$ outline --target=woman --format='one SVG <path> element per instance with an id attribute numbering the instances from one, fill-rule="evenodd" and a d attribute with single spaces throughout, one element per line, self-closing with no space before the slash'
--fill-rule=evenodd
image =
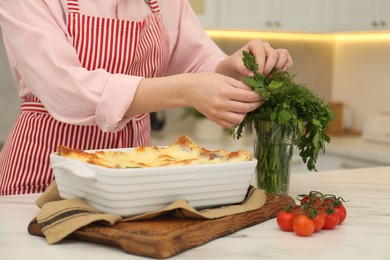
<path id="1" fill-rule="evenodd" d="M 202 112 L 205 116 L 224 127 L 231 127 L 242 121 L 246 113 L 255 109 L 263 103 L 262 98 L 240 80 L 250 72 L 242 65 L 242 49 L 254 54 L 259 65 L 259 72 L 266 74 L 274 68 L 286 70 L 293 63 L 289 54 L 285 49 L 274 50 L 268 43 L 257 40 L 252 41 L 231 56 L 226 56 L 205 34 L 187 1 L 127 0 L 118 1 L 96 0 L 43 0 L 35 1 L 13 0 L 0 0 L 0 21 L 4 42 L 12 72 L 17 84 L 22 103 L 20 114 L 0 154 L 0 195 L 43 192 L 53 179 L 49 163 L 49 154 L 55 151 L 59 144 L 81 149 L 97 149 L 142 146 L 150 145 L 150 112 L 177 107 L 191 106 Z"/>

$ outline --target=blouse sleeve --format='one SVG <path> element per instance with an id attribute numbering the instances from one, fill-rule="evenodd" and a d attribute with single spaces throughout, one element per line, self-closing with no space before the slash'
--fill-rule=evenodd
<path id="1" fill-rule="evenodd" d="M 226 58 L 226 55 L 205 32 L 196 15 L 187 0 L 182 0 L 180 1 L 160 1 L 160 5 L 168 5 L 167 8 L 163 9 L 163 15 L 170 39 L 171 51 L 170 59 L 167 71 L 167 75 L 171 75 L 180 73 L 195 72 L 214 72 L 217 65 L 220 61 Z"/>
<path id="2" fill-rule="evenodd" d="M 32 94 L 39 98 L 51 115 L 56 119 L 65 123 L 85 125 L 97 125 L 104 131 L 116 131 L 122 128 L 130 119 L 122 118 L 132 101 L 141 78 L 137 77 L 119 74 L 111 74 L 102 69 L 88 71 L 82 67 L 80 63 L 67 31 L 64 17 L 59 17 L 42 1 L 6 0 L 0 0 L 0 22 L 4 43 L 13 75 L 19 89 L 20 98 Z"/>

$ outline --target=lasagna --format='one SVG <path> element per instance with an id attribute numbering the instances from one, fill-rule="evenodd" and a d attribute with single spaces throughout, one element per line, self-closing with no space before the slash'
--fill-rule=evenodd
<path id="1" fill-rule="evenodd" d="M 196 144 L 187 136 L 180 136 L 175 142 L 168 146 L 154 146 L 138 147 L 128 150 L 121 150 L 117 149 L 111 150 L 87 151 L 61 146 L 58 147 L 58 155 L 64 157 L 84 162 L 109 168 L 144 168 L 153 167 L 176 166 L 200 164 L 215 164 L 231 162 L 239 162 L 252 160 L 252 155 L 249 151 L 243 150 L 239 150 L 231 152 L 223 149 L 215 150 L 209 150 L 201 147 Z"/>

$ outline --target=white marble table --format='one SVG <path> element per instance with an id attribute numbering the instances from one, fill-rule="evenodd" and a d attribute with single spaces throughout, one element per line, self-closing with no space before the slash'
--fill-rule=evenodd
<path id="1" fill-rule="evenodd" d="M 320 153 L 316 165 L 317 169 L 320 171 L 339 170 L 372 167 L 377 167 L 390 166 L 390 143 L 369 141 L 358 135 L 354 136 L 331 136 L 331 142 L 326 144 L 326 154 Z M 231 151 L 242 149 L 253 151 L 253 137 L 248 133 L 244 134 L 242 138 L 238 140 L 234 140 L 231 136 L 226 135 L 222 138 L 209 140 L 195 137 L 192 133 L 186 133 L 186 135 L 193 139 L 197 144 L 207 149 L 225 149 Z M 152 133 L 152 144 L 158 146 L 170 145 L 179 135 L 176 133 Z M 298 150 L 295 150 L 291 163 L 291 169 L 292 173 L 310 172 L 302 161 Z"/>
<path id="2" fill-rule="evenodd" d="M 367 168 L 356 170 L 311 173 L 293 174 L 291 182 L 290 195 L 294 198 L 297 194 L 306 193 L 312 190 L 335 194 L 349 200 L 346 206 L 348 213 L 346 221 L 335 230 L 329 231 L 324 230 L 309 237 L 303 238 L 287 232 L 283 232 L 278 229 L 274 219 L 240 231 L 234 234 L 210 242 L 204 245 L 185 252 L 172 259 L 208 259 L 212 260 L 249 259 L 390 259 L 390 166 L 382 168 Z M 76 260 L 81 259 L 145 259 L 124 253 L 119 249 L 78 241 L 65 241 L 55 245 L 47 245 L 46 241 L 40 237 L 31 236 L 26 232 L 29 221 L 37 214 L 38 210 L 33 201 L 39 194 L 27 195 L 0 197 L 0 260 L 21 259 L 57 260 L 68 259 Z"/>

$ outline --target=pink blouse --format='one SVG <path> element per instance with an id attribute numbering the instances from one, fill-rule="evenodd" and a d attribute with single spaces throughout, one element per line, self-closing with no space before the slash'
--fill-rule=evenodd
<path id="1" fill-rule="evenodd" d="M 81 66 L 66 27 L 66 20 L 67 4 L 65 0 L 0 0 L 0 22 L 4 43 L 13 75 L 17 84 L 19 95 L 22 99 L 31 95 L 38 97 L 52 116 L 56 119 L 66 123 L 84 125 L 97 125 L 104 131 L 115 131 L 121 129 L 130 119 L 123 116 L 130 105 L 139 83 L 142 78 L 120 74 L 111 74 L 102 69 L 88 71 Z M 217 64 L 226 56 L 204 32 L 196 16 L 186 0 L 160 0 L 159 4 L 166 29 L 169 35 L 170 43 L 169 63 L 166 75 L 190 72 L 214 71 Z M 149 6 L 142 0 L 84 0 L 80 2 L 80 12 L 89 15 L 127 20 L 142 20 L 151 13 Z"/>

